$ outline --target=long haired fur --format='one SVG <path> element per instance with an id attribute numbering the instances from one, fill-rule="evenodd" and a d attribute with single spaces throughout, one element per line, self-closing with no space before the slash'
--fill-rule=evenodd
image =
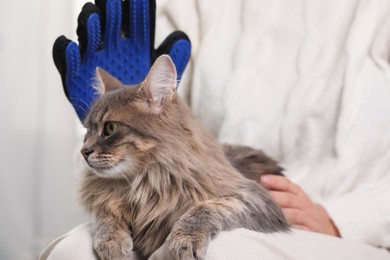
<path id="1" fill-rule="evenodd" d="M 176 74 L 174 65 L 168 56 L 164 55 L 158 59 L 144 82 L 135 87 L 124 87 L 105 72 L 98 76 L 105 92 L 92 108 L 84 124 L 88 130 L 82 152 L 88 165 L 80 190 L 82 203 L 88 211 L 95 215 L 96 221 L 93 234 L 94 248 L 102 259 L 124 259 L 147 258 L 166 241 L 173 259 L 203 259 L 206 253 L 208 241 L 219 231 L 242 227 L 262 232 L 288 231 L 288 224 L 280 209 L 263 188 L 255 182 L 244 177 L 228 161 L 221 146 L 216 140 L 195 118 L 186 104 L 175 94 L 176 84 Z"/>

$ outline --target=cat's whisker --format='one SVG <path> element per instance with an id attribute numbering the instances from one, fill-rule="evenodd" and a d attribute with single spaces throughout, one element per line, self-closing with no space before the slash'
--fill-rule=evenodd
<path id="1" fill-rule="evenodd" d="M 86 102 L 85 100 L 75 97 L 70 98 L 71 100 L 72 101 L 76 101 L 84 105 L 88 108 L 89 111 L 91 107 L 91 104 Z"/>
<path id="2" fill-rule="evenodd" d="M 70 99 L 70 100 L 72 104 L 75 108 L 79 108 L 80 109 L 86 114 L 89 112 L 91 107 L 90 104 L 89 104 L 83 100 L 78 98 L 73 97 L 71 98 Z M 84 106 L 79 105 L 77 102 L 78 102 L 84 105 Z"/>
<path id="3" fill-rule="evenodd" d="M 87 114 L 88 112 L 85 108 L 75 103 L 72 103 L 74 108 L 77 110 L 78 109 L 80 109 L 83 113 Z"/>
<path id="4" fill-rule="evenodd" d="M 127 176 L 125 176 L 125 175 L 121 170 L 120 173 L 122 176 L 127 182 L 131 187 L 131 182 Z"/>

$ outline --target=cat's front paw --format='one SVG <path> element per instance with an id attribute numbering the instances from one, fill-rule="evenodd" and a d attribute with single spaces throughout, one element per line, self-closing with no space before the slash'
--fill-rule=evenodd
<path id="1" fill-rule="evenodd" d="M 166 243 L 167 241 L 168 248 L 173 259 L 182 260 L 186 260 L 195 259 L 199 260 L 204 259 L 206 254 L 207 248 L 210 238 L 209 234 L 202 232 L 189 232 L 179 228 L 180 229 L 174 229 L 167 238 Z"/>
<path id="2" fill-rule="evenodd" d="M 101 260 L 115 259 L 116 260 L 123 260 L 136 259 L 136 255 L 133 251 L 133 242 L 131 238 L 128 233 L 124 232 L 119 232 L 115 234 L 107 234 L 99 236 L 100 237 L 95 237 L 93 245 L 96 252 L 99 256 Z"/>

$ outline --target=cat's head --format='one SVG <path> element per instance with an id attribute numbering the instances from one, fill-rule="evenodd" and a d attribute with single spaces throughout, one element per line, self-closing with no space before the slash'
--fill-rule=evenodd
<path id="1" fill-rule="evenodd" d="M 121 178 L 125 175 L 131 175 L 138 171 L 148 163 L 148 159 L 155 148 L 161 140 L 160 132 L 164 130 L 161 124 L 169 124 L 170 117 L 169 110 L 175 105 L 176 77 L 176 70 L 174 64 L 168 55 L 162 55 L 155 62 L 146 78 L 141 84 L 133 86 L 125 86 L 117 79 L 101 68 L 97 68 L 97 88 L 101 96 L 94 104 L 84 123 L 87 131 L 81 152 L 88 165 L 96 175 L 108 178 Z"/>

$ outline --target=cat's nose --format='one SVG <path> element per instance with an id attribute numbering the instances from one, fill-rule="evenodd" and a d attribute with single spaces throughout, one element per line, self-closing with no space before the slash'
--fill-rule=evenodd
<path id="1" fill-rule="evenodd" d="M 81 151 L 81 153 L 86 160 L 88 159 L 89 155 L 93 153 L 94 151 L 93 149 L 89 148 L 83 148 Z"/>

